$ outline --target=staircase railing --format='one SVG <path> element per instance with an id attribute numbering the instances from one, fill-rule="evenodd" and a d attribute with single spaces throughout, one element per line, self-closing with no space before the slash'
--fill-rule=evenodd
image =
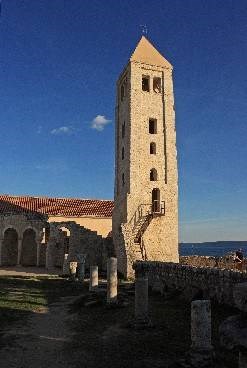
<path id="1" fill-rule="evenodd" d="M 143 261 L 147 259 L 147 255 L 143 239 L 143 235 L 153 218 L 158 216 L 165 215 L 165 201 L 153 200 L 151 204 L 140 204 L 132 217 L 129 222 L 134 232 L 135 237 L 134 238 L 134 242 L 139 244 L 142 257 Z"/>
<path id="2" fill-rule="evenodd" d="M 155 214 L 160 215 L 164 215 L 165 213 L 165 201 L 153 200 L 152 205 L 152 213 Z"/>
<path id="3" fill-rule="evenodd" d="M 135 227 L 142 218 L 152 213 L 152 205 L 150 204 L 140 204 L 132 217 L 129 222 L 129 224 L 133 227 Z"/>
<path id="4" fill-rule="evenodd" d="M 134 228 L 136 225 L 142 218 L 147 216 L 151 214 L 154 216 L 155 215 L 164 215 L 165 213 L 165 201 L 153 200 L 152 204 L 148 203 L 140 204 L 132 217 L 129 222 L 130 226 L 131 224 Z"/>

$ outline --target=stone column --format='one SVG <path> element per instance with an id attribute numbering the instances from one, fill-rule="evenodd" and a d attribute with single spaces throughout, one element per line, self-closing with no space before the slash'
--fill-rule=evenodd
<path id="1" fill-rule="evenodd" d="M 211 342 L 211 307 L 210 300 L 196 300 L 191 302 L 191 349 L 190 353 L 192 366 L 202 367 L 206 366 L 210 366 L 212 362 L 212 352 L 213 350 Z"/>
<path id="2" fill-rule="evenodd" d="M 117 299 L 117 286 L 118 282 L 117 273 L 117 258 L 112 257 L 107 260 L 107 303 L 116 303 Z"/>
<path id="3" fill-rule="evenodd" d="M 73 280 L 75 280 L 76 276 L 77 262 L 69 262 L 70 275 L 70 279 Z"/>
<path id="4" fill-rule="evenodd" d="M 37 243 L 37 253 L 36 266 L 39 267 L 40 261 L 40 251 L 41 245 L 38 241 Z"/>
<path id="5" fill-rule="evenodd" d="M 53 246 L 52 242 L 49 241 L 47 244 L 46 251 L 46 267 L 48 270 L 53 268 L 54 267 L 53 256 Z"/>
<path id="6" fill-rule="evenodd" d="M 3 240 L 4 239 L 0 238 L 0 266 L 2 266 L 2 254 Z"/>
<path id="7" fill-rule="evenodd" d="M 96 289 L 97 289 L 98 285 L 98 266 L 90 266 L 90 275 L 89 290 L 92 291 Z"/>
<path id="8" fill-rule="evenodd" d="M 148 280 L 147 276 L 143 275 L 137 275 L 137 276 L 135 280 L 135 319 L 138 323 L 145 324 L 149 321 L 148 312 Z"/>
<path id="9" fill-rule="evenodd" d="M 63 264 L 62 275 L 64 276 L 68 276 L 70 272 L 68 257 L 68 254 L 64 254 L 64 259 Z"/>
<path id="10" fill-rule="evenodd" d="M 21 261 L 22 245 L 22 238 L 18 238 L 18 250 L 17 265 L 19 266 L 21 265 Z"/>
<path id="11" fill-rule="evenodd" d="M 82 262 L 78 262 L 77 266 L 78 278 L 79 281 L 82 282 L 84 281 L 85 273 L 85 261 L 80 261 Z"/>

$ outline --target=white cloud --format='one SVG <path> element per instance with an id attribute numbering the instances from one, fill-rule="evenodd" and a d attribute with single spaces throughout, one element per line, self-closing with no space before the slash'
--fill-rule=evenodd
<path id="1" fill-rule="evenodd" d="M 37 133 L 37 134 L 41 134 L 42 132 L 42 126 L 38 126 Z"/>
<path id="2" fill-rule="evenodd" d="M 107 120 L 105 116 L 101 115 L 97 115 L 92 121 L 91 123 L 91 127 L 92 129 L 96 129 L 98 131 L 102 131 L 105 127 L 107 124 L 111 122 L 112 121 L 108 119 Z"/>
<path id="3" fill-rule="evenodd" d="M 53 130 L 52 129 L 50 133 L 54 135 L 66 134 L 70 134 L 72 132 L 72 128 L 68 126 L 61 126 L 63 127 L 55 128 Z"/>

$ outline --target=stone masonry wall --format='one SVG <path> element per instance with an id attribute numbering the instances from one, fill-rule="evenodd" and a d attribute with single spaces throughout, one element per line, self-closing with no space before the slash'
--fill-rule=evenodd
<path id="1" fill-rule="evenodd" d="M 113 213 L 113 237 L 117 255 L 119 271 L 126 277 L 131 277 L 133 260 L 139 260 L 140 249 L 144 245 L 147 259 L 154 260 L 178 262 L 178 227 L 177 194 L 178 189 L 177 182 L 177 163 L 176 140 L 172 66 L 167 62 L 156 65 L 156 57 L 149 63 L 145 62 L 145 56 L 143 60 L 136 58 L 132 59 L 120 77 L 117 84 L 116 125 L 115 192 L 115 205 Z M 140 207 L 146 206 L 150 212 L 152 204 L 152 196 L 153 188 L 160 191 L 160 202 L 165 201 L 165 215 L 154 218 L 145 230 L 139 249 L 134 243 L 135 233 L 135 227 L 131 227 L 131 220 Z M 150 88 L 148 92 L 142 90 L 142 75 L 149 77 Z M 157 130 L 153 135 L 149 131 L 149 119 L 155 119 L 157 124 Z M 160 78 L 161 84 L 160 93 L 153 89 L 154 78 Z M 157 180 L 150 180 L 150 169 L 157 170 Z M 156 154 L 150 154 L 150 142 L 156 143 Z M 125 85 L 125 96 L 121 98 L 121 89 Z M 125 137 L 121 135 L 123 123 L 125 126 Z M 147 40 L 140 43 L 146 43 L 147 49 L 152 51 Z M 122 151 L 126 152 L 123 158 Z"/>
<path id="2" fill-rule="evenodd" d="M 64 228 L 68 229 L 70 231 L 69 242 L 69 251 L 68 260 L 71 261 L 77 262 L 82 254 L 86 255 L 86 261 L 85 265 L 87 270 L 92 265 L 97 265 L 101 269 L 106 269 L 106 261 L 109 256 L 115 255 L 111 238 L 104 238 L 95 231 L 90 230 L 83 227 L 72 221 L 67 222 L 55 222 L 51 223 L 51 227 L 55 232 L 55 236 L 52 247 L 50 247 L 54 249 L 50 252 L 52 253 L 53 262 L 52 262 L 54 266 L 61 267 L 63 263 L 65 251 L 65 247 L 64 244 L 65 238 L 61 229 Z"/>
<path id="3" fill-rule="evenodd" d="M 20 214 L 11 213 L 0 215 L 0 265 L 21 265 L 22 263 L 26 265 L 37 265 L 37 246 L 40 246 L 43 236 L 43 230 L 47 225 L 47 216 L 45 215 L 36 217 L 36 214 Z M 24 238 L 27 231 L 33 231 L 33 239 L 29 240 Z M 9 231 L 15 232 L 15 240 L 7 235 Z"/>
<path id="4" fill-rule="evenodd" d="M 97 231 L 98 234 L 104 237 L 106 237 L 112 229 L 112 218 L 87 216 L 81 217 L 74 217 L 70 216 L 70 217 L 61 216 L 57 215 L 58 216 L 49 216 L 48 222 L 74 222 L 79 225 L 86 228 L 90 229 L 92 231 Z"/>
<path id="5" fill-rule="evenodd" d="M 196 267 L 213 267 L 227 269 L 238 269 L 238 263 L 234 262 L 232 257 L 228 256 L 220 257 L 206 256 L 202 256 L 195 255 L 191 256 L 180 256 L 179 259 L 180 264 L 184 264 Z"/>
<path id="6" fill-rule="evenodd" d="M 149 285 L 151 288 L 164 294 L 167 292 L 181 292 L 184 298 L 191 300 L 196 298 L 211 299 L 216 300 L 217 302 L 229 305 L 234 307 L 233 294 L 233 287 L 235 283 L 247 282 L 247 273 L 234 270 L 230 270 L 206 267 L 195 267 L 187 265 L 173 263 L 157 262 L 136 262 L 133 266 L 136 274 L 144 274 L 148 275 Z"/>

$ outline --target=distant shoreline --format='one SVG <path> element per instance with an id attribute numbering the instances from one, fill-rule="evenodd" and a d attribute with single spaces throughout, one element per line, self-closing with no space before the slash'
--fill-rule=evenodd
<path id="1" fill-rule="evenodd" d="M 181 242 L 180 241 L 179 246 L 189 246 L 193 245 L 198 246 L 210 246 L 208 245 L 214 246 L 212 245 L 219 246 L 231 246 L 240 247 L 244 245 L 247 245 L 247 240 L 239 241 L 235 240 L 237 241 L 224 241 L 206 242 Z"/>

